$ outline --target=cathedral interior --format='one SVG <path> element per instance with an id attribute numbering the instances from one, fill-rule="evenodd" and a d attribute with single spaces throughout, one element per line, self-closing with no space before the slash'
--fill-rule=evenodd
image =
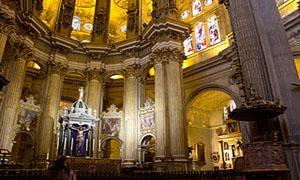
<path id="1" fill-rule="evenodd" d="M 77 173 L 80 180 L 80 172 L 121 174 L 127 170 L 157 172 L 243 172 L 270 175 L 271 179 L 280 174 L 280 178 L 300 180 L 300 0 L 115 0 L 0 0 L 0 174 L 0 178 L 9 172 L 27 170 L 26 172 L 48 171 L 63 159 L 65 166 Z"/>

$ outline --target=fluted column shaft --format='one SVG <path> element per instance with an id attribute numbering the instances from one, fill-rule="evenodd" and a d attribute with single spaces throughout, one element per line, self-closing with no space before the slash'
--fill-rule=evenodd
<path id="1" fill-rule="evenodd" d="M 132 65 L 125 68 L 125 89 L 124 94 L 125 96 L 124 101 L 125 99 L 124 105 L 125 115 L 124 113 L 125 140 L 124 138 L 125 144 L 124 165 L 126 167 L 130 166 L 134 166 L 137 160 L 137 127 L 138 105 L 139 107 L 138 100 L 138 79 L 139 67 L 136 65 Z"/>
<path id="2" fill-rule="evenodd" d="M 179 160 L 186 161 L 186 145 L 185 122 L 183 116 L 183 105 L 182 76 L 181 62 L 183 58 L 182 52 L 176 48 L 162 48 L 154 51 L 151 57 L 155 64 L 155 109 L 156 131 L 157 135 L 156 142 L 157 146 L 156 157 L 157 161 L 162 161 L 167 158 L 171 158 L 174 160 Z"/>
<path id="3" fill-rule="evenodd" d="M 99 114 L 101 110 L 101 103 L 103 102 L 101 98 L 103 97 L 102 94 L 103 94 L 102 79 L 102 72 L 101 74 L 99 70 L 92 70 L 88 72 L 88 87 L 87 100 L 87 104 L 92 110 L 94 114 L 95 111 L 95 114 L 93 115 L 99 116 Z M 95 143 L 93 147 L 94 148 L 93 153 L 93 157 L 98 157 L 99 141 L 101 128 L 100 126 L 100 122 L 98 122 L 98 125 L 94 131 L 94 141 Z"/>
<path id="4" fill-rule="evenodd" d="M 39 127 L 39 131 L 38 152 L 37 156 L 38 160 L 42 163 L 45 163 L 45 161 L 53 158 L 54 154 L 51 154 L 51 152 L 55 152 L 51 149 L 52 147 L 53 128 L 55 123 L 54 121 L 58 121 L 58 116 L 59 106 L 61 95 L 61 89 L 62 73 L 66 67 L 60 64 L 51 64 L 48 79 L 48 87 L 45 105 L 43 109 L 42 119 L 41 119 Z"/>
<path id="5" fill-rule="evenodd" d="M 29 60 L 31 57 L 31 52 L 29 48 L 24 44 L 18 44 L 15 49 L 17 57 L 16 58 L 14 70 L 10 71 L 12 72 L 11 78 L 9 78 L 10 82 L 6 89 L 0 116 L 1 121 L 0 122 L 0 148 L 11 150 L 12 144 L 13 127 L 17 116 L 17 109 L 20 99 L 23 87 L 26 70 L 26 60 Z"/>
<path id="6" fill-rule="evenodd" d="M 169 95 L 169 99 L 170 133 L 170 143 L 171 155 L 174 160 L 186 160 L 186 153 L 187 145 L 186 147 L 185 122 L 183 116 L 183 103 L 182 80 L 182 67 L 181 62 L 175 61 L 170 61 L 168 65 L 168 77 Z"/>
<path id="7" fill-rule="evenodd" d="M 166 94 L 168 86 L 167 88 L 166 83 L 167 83 L 166 78 L 165 70 L 166 66 L 165 63 L 157 63 L 155 66 L 155 112 L 156 130 L 157 128 L 156 136 L 157 134 L 156 141 L 156 159 L 162 159 L 166 158 L 167 154 L 167 149 L 168 145 L 167 140 L 167 105 L 168 103 L 166 98 L 167 94 Z"/>

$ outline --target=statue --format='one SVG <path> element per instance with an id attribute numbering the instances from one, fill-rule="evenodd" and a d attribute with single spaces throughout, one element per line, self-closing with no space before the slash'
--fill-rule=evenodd
<path id="1" fill-rule="evenodd" d="M 84 92 L 83 87 L 80 87 L 79 90 L 79 94 L 80 92 L 79 96 L 79 100 L 83 100 Z"/>
<path id="2" fill-rule="evenodd" d="M 82 155 L 82 151 L 81 150 L 84 144 L 84 132 L 89 131 L 89 129 L 85 129 L 85 130 L 81 127 L 77 128 L 79 129 L 70 127 L 70 129 L 71 129 L 77 132 L 76 143 L 76 147 L 75 149 L 76 155 Z"/>

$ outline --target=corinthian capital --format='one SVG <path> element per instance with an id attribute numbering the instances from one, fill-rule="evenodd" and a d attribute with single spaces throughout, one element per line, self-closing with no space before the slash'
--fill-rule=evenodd
<path id="1" fill-rule="evenodd" d="M 123 71 L 126 78 L 131 77 L 139 77 L 140 75 L 140 65 L 136 64 L 133 64 L 123 67 Z"/>
<path id="2" fill-rule="evenodd" d="M 164 63 L 175 62 L 182 63 L 182 62 L 185 58 L 183 51 L 180 50 L 180 49 L 172 47 L 166 47 L 157 49 L 155 51 L 154 50 L 150 56 L 151 61 L 155 64 Z"/>
<path id="3" fill-rule="evenodd" d="M 99 69 L 98 69 L 94 68 L 96 69 L 87 70 L 86 72 L 88 80 L 97 80 L 101 82 L 103 81 L 104 74 L 105 70 L 103 68 Z"/>
<path id="4" fill-rule="evenodd" d="M 0 9 L 0 33 L 3 33 L 9 35 L 11 33 L 15 31 L 15 21 L 14 17 L 13 17 L 8 13 L 2 9 Z"/>
<path id="5" fill-rule="evenodd" d="M 57 74 L 63 76 L 66 72 L 68 67 L 67 66 L 67 65 L 60 62 L 56 62 L 52 61 L 49 64 L 49 69 L 48 73 L 51 74 Z"/>
<path id="6" fill-rule="evenodd" d="M 26 44 L 24 42 L 18 41 L 17 41 L 14 46 L 14 50 L 15 58 L 16 60 L 21 59 L 25 59 L 23 60 L 30 61 L 32 59 L 33 55 L 32 49 Z"/>

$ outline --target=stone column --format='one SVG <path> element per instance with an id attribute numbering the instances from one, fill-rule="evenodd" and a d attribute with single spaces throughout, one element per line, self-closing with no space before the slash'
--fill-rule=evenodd
<path id="1" fill-rule="evenodd" d="M 137 160 L 137 134 L 138 107 L 139 107 L 138 100 L 138 84 L 139 66 L 135 64 L 127 66 L 124 70 L 125 77 L 125 81 L 124 88 L 125 86 L 124 96 L 125 94 L 124 101 L 124 110 L 125 112 L 124 117 L 125 117 L 123 122 L 124 124 L 125 140 L 124 138 L 125 143 L 124 146 L 125 151 L 123 165 L 124 163 L 124 167 L 130 167 L 135 166 L 135 164 Z"/>
<path id="2" fill-rule="evenodd" d="M 108 27 L 109 22 L 110 8 L 109 1 L 107 0 L 97 0 L 96 3 L 95 14 L 94 19 L 94 23 L 92 37 L 92 41 L 97 43 L 98 44 L 103 44 L 107 43 L 107 39 Z"/>
<path id="3" fill-rule="evenodd" d="M 166 62 L 162 61 L 163 60 L 158 58 L 160 57 L 155 57 L 155 67 L 154 65 L 155 71 L 155 110 L 156 132 L 156 160 L 158 161 L 162 161 L 168 156 L 167 149 L 169 147 L 169 143 L 167 140 L 167 132 L 168 128 L 167 123 L 167 111 L 168 109 L 167 104 L 168 106 L 167 95 L 168 89 L 166 75 L 165 71 L 166 67 Z"/>
<path id="4" fill-rule="evenodd" d="M 32 53 L 30 49 L 27 45 L 22 42 L 17 42 L 15 45 L 15 64 L 14 69 L 11 70 L 12 74 L 9 80 L 10 82 L 5 92 L 3 103 L 0 116 L 1 121 L 0 122 L 0 148 L 11 150 L 12 146 L 12 137 L 14 127 L 13 126 L 15 122 L 17 115 L 17 108 L 20 100 L 23 87 L 26 70 L 26 60 L 30 60 Z"/>
<path id="5" fill-rule="evenodd" d="M 62 73 L 66 71 L 66 66 L 60 63 L 51 62 L 49 66 L 48 83 L 48 91 L 45 104 L 43 110 L 42 118 L 39 124 L 39 133 L 38 140 L 37 155 L 37 159 L 39 162 L 41 167 L 47 166 L 47 161 L 54 158 L 54 154 L 51 154 L 51 152 L 55 152 L 50 148 L 52 148 L 53 136 L 53 127 L 56 121 L 58 121 L 58 116 L 59 106 L 61 95 L 62 77 Z"/>
<path id="6" fill-rule="evenodd" d="M 6 43 L 10 34 L 14 32 L 15 28 L 15 21 L 13 15 L 14 17 L 14 13 L 7 9 L 5 9 L 5 7 L 0 6 L 0 62 L 1 64 L 4 52 L 6 45 Z"/>
<path id="7" fill-rule="evenodd" d="M 59 14 L 58 20 L 56 28 L 56 31 L 64 35 L 69 37 L 71 34 L 72 30 L 72 26 L 73 16 L 75 8 L 75 0 L 62 0 L 61 4 L 61 8 Z"/>
<path id="8" fill-rule="evenodd" d="M 170 133 L 171 156 L 173 160 L 183 161 L 187 161 L 187 149 L 185 129 L 185 121 L 183 117 L 183 104 L 184 100 L 183 99 L 182 74 L 183 74 L 182 70 L 182 66 L 183 56 L 182 52 L 175 49 L 171 51 L 170 57 L 167 70 L 168 76 L 169 97 L 169 101 Z"/>
<path id="9" fill-rule="evenodd" d="M 96 69 L 92 69 L 87 72 L 88 78 L 88 86 L 87 99 L 87 103 L 88 107 L 92 109 L 93 113 L 94 114 L 98 117 L 101 111 L 100 107 L 101 108 L 102 107 L 101 103 L 103 102 L 101 98 L 104 96 L 102 96 L 103 92 L 102 82 L 103 76 L 103 70 Z M 100 122 L 98 122 L 98 127 L 97 125 L 94 131 L 94 141 L 95 143 L 93 149 L 93 157 L 99 157 L 98 152 L 99 146 L 100 132 L 101 128 L 100 126 Z"/>
<path id="10" fill-rule="evenodd" d="M 242 73 L 243 84 L 242 88 L 245 93 L 246 102 L 252 97 L 258 97 L 269 101 L 273 101 L 278 98 L 281 103 L 287 106 L 286 113 L 279 117 L 279 121 L 282 133 L 286 146 L 285 148 L 287 160 L 290 170 L 292 179 L 300 179 L 299 165 L 297 158 L 299 159 L 300 139 L 300 107 L 298 102 L 300 102 L 300 93 L 295 91 L 291 83 L 299 81 L 291 52 L 283 25 L 282 25 L 280 16 L 274 0 L 246 0 L 242 1 L 238 0 L 221 0 L 227 7 L 229 11 L 233 29 L 235 36 L 239 54 L 240 62 L 240 69 Z M 274 130 L 273 122 L 258 124 L 267 127 L 263 129 L 269 133 Z"/>
<path id="11" fill-rule="evenodd" d="M 183 55 L 181 51 L 176 48 L 170 48 L 164 47 L 154 51 L 151 57 L 155 64 L 155 116 L 157 132 L 157 136 L 156 141 L 157 147 L 156 156 L 157 162 L 161 162 L 169 158 L 175 161 L 182 161 L 186 162 L 187 158 L 186 150 L 187 148 L 186 144 L 185 123 L 183 116 L 183 102 L 182 79 L 182 75 L 181 62 L 183 59 Z"/>

